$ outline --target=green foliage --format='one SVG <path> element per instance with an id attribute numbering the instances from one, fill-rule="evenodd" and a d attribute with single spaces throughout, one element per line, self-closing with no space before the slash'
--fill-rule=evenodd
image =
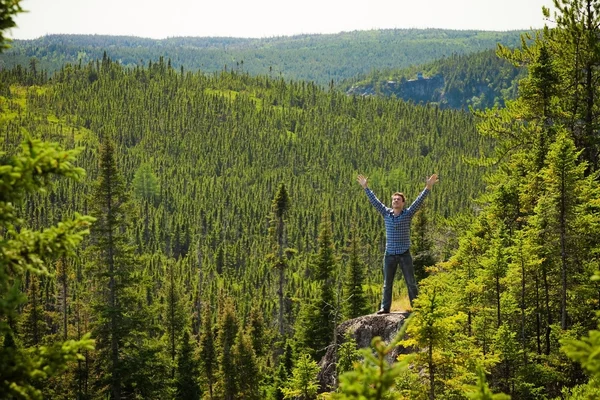
<path id="1" fill-rule="evenodd" d="M 465 54 L 455 53 L 420 65 L 416 64 L 402 68 L 396 66 L 392 69 L 374 70 L 366 76 L 354 77 L 339 86 L 349 94 L 373 94 L 383 96 L 391 96 L 416 103 L 433 103 L 443 107 L 466 109 L 470 107 L 479 110 L 498 106 L 503 108 L 505 101 L 514 99 L 517 94 L 517 82 L 524 77 L 526 72 L 524 68 L 515 66 L 495 53 L 492 49 Z"/>
<path id="2" fill-rule="evenodd" d="M 149 164 L 142 164 L 136 171 L 132 183 L 135 196 L 140 199 L 155 203 L 159 200 L 160 194 L 160 190 L 157 177 L 153 173 Z"/>
<path id="3" fill-rule="evenodd" d="M 286 399 L 295 399 L 308 400 L 316 398 L 318 387 L 317 374 L 319 370 L 317 363 L 313 360 L 309 354 L 304 354 L 297 359 L 296 364 L 292 372 L 292 376 L 283 389 L 284 397 Z"/>
<path id="4" fill-rule="evenodd" d="M 337 351 L 337 355 L 336 372 L 338 376 L 353 369 L 354 363 L 360 361 L 360 353 L 357 348 L 355 341 L 351 334 L 349 332 L 345 335 L 343 343 L 339 345 L 339 349 Z"/>
<path id="5" fill-rule="evenodd" d="M 259 369 L 259 364 L 254 351 L 251 338 L 247 334 L 240 330 L 238 334 L 233 352 L 235 363 L 235 369 L 227 373 L 234 375 L 237 382 L 238 382 L 234 398 L 240 398 L 252 400 L 260 400 L 261 396 L 259 390 L 259 384 L 261 380 L 261 375 Z"/>
<path id="6" fill-rule="evenodd" d="M 477 371 L 477 385 L 472 388 L 472 390 L 466 393 L 467 397 L 471 400 L 510 400 L 511 397 L 503 393 L 497 394 L 492 393 L 486 381 L 484 369 L 478 366 Z"/>
<path id="7" fill-rule="evenodd" d="M 327 348 L 332 341 L 334 330 L 334 322 L 332 317 L 334 310 L 334 271 L 336 262 L 332 237 L 331 224 L 329 220 L 328 213 L 324 212 L 322 216 L 317 243 L 317 253 L 314 258 L 313 270 L 315 282 L 317 286 L 317 297 L 305 299 L 302 307 L 296 332 L 297 344 L 302 351 L 307 351 L 315 360 L 319 360 L 325 353 Z"/>
<path id="8" fill-rule="evenodd" d="M 212 323 L 211 305 L 207 303 L 202 311 L 202 329 L 199 340 L 200 352 L 199 357 L 201 370 L 202 380 L 205 384 L 210 398 L 213 398 L 213 390 L 217 375 L 218 370 L 217 357 L 217 353 Z"/>
<path id="9" fill-rule="evenodd" d="M 16 26 L 14 19 L 15 15 L 23 11 L 20 4 L 21 0 L 2 0 L 0 3 L 0 51 L 1 51 L 9 47 L 6 43 L 10 41 L 4 35 L 5 31 Z"/>
<path id="10" fill-rule="evenodd" d="M 217 344 L 218 354 L 219 374 L 217 384 L 217 392 L 223 398 L 227 400 L 234 399 L 239 387 L 239 380 L 237 374 L 234 352 L 234 347 L 239 328 L 234 306 L 231 298 L 225 298 L 221 303 L 219 312 Z"/>
<path id="11" fill-rule="evenodd" d="M 27 228 L 17 214 L 18 207 L 26 196 L 44 190 L 53 175 L 77 179 L 83 178 L 83 170 L 72 165 L 78 151 L 64 151 L 58 145 L 29 140 L 23 143 L 22 151 L 10 158 L 2 157 L 0 168 L 0 370 L 0 392 L 7 397 L 42 398 L 42 394 L 37 384 L 63 372 L 69 363 L 81 358 L 81 352 L 93 348 L 93 342 L 87 334 L 77 341 L 72 340 L 34 347 L 23 347 L 16 337 L 15 322 L 18 318 L 18 310 L 26 300 L 18 288 L 26 273 L 32 276 L 48 276 L 52 274 L 48 266 L 56 257 L 74 255 L 77 247 L 88 231 L 93 218 L 75 214 L 72 220 L 63 221 L 54 226 L 38 231 Z"/>
<path id="12" fill-rule="evenodd" d="M 361 353 L 363 357 L 362 361 L 354 363 L 354 369 L 339 376 L 340 381 L 339 391 L 333 395 L 333 399 L 370 399 L 375 400 L 399 398 L 400 394 L 394 387 L 396 380 L 402 372 L 406 371 L 409 365 L 412 360 L 412 356 L 407 356 L 400 360 L 390 365 L 385 357 L 397 346 L 399 342 L 404 336 L 412 318 L 412 316 L 406 320 L 394 339 L 387 345 L 378 337 L 373 338 L 371 345 L 372 348 L 362 349 Z"/>
<path id="13" fill-rule="evenodd" d="M 600 205 L 596 171 L 597 93 L 592 37 L 581 54 L 573 43 L 578 29 L 542 31 L 507 58 L 528 70 L 528 78 L 519 85 L 521 96 L 500 108 L 473 115 L 434 106 L 417 106 L 392 98 L 350 96 L 310 83 L 283 79 L 288 75 L 250 76 L 241 67 L 210 74 L 177 70 L 164 58 L 126 68 L 105 55 L 96 61 L 60 66 L 50 82 L 41 69 L 43 45 L 33 51 L 40 61 L 1 71 L 2 149 L 12 155 L 25 135 L 58 141 L 68 148 L 82 146 L 81 165 L 89 171 L 90 179 L 58 180 L 44 193 L 17 194 L 10 186 L 36 189 L 49 181 L 42 172 L 64 168 L 69 159 L 46 160 L 45 152 L 35 150 L 23 165 L 31 171 L 31 180 L 15 181 L 17 170 L 0 168 L 1 217 L 12 216 L 4 244 L 17 239 L 26 244 L 2 255 L 17 258 L 2 271 L 0 293 L 11 305 L 0 319 L 4 348 L 19 348 L 38 339 L 43 346 L 55 344 L 57 334 L 79 339 L 91 326 L 100 351 L 83 353 L 85 358 L 48 384 L 40 384 L 44 397 L 94 397 L 100 389 L 121 386 L 121 397 L 171 398 L 169 373 L 181 359 L 182 337 L 192 315 L 192 332 L 199 340 L 201 391 L 209 398 L 264 397 L 264 387 L 271 386 L 271 398 L 279 398 L 294 366 L 290 345 L 282 356 L 279 343 L 295 331 L 297 349 L 310 348 L 315 358 L 331 343 L 337 257 L 334 251 L 345 243 L 353 224 L 360 233 L 361 245 L 356 252 L 364 266 L 361 287 L 367 303 L 378 302 L 383 234 L 379 219 L 367 211 L 369 205 L 357 201 L 356 170 L 366 171 L 375 192 L 417 194 L 427 173 L 436 170 L 444 178 L 414 230 L 415 259 L 441 255 L 442 263 L 422 262 L 432 273 L 422 281 L 410 339 L 418 349 L 413 369 L 399 368 L 389 377 L 376 354 L 347 384 L 365 392 L 386 386 L 380 395 L 461 399 L 477 380 L 477 364 L 486 369 L 490 390 L 519 399 L 538 399 L 591 392 L 591 387 L 565 388 L 586 381 L 583 372 L 558 351 L 560 337 L 575 338 L 596 326 L 598 284 L 587 279 L 597 268 Z M 53 277 L 50 266 L 64 250 L 63 233 L 84 231 L 86 223 L 56 225 L 78 209 L 94 209 L 99 221 L 81 258 Z M 475 65 L 462 84 L 457 70 L 453 88 L 480 86 L 513 94 L 516 86 L 477 81 Z M 420 37 L 420 49 L 440 32 L 409 31 Z M 45 256 L 21 262 L 22 249 L 40 250 Z M 447 31 L 442 53 L 465 33 Z M 38 242 L 33 233 L 54 225 L 62 227 Z M 244 363 L 256 372 L 242 381 L 235 379 Z M 279 229 L 275 204 L 285 208 L 285 229 Z M 284 333 L 271 343 L 275 317 Z M 492 155 L 475 166 L 460 161 Z M 364 46 L 383 40 L 374 30 Z M 348 33 L 336 37 L 353 41 L 364 33 Z M 285 279 L 277 277 L 279 262 L 285 260 Z M 111 151 L 97 149 L 110 137 L 113 142 Z M 476 33 L 466 40 L 485 47 Z M 471 102 L 488 103 L 487 92 Z M 355 64 L 340 62 L 339 67 L 351 70 Z M 65 275 L 72 284 L 64 296 Z M 4 198 L 12 191 L 20 202 Z M 79 175 L 71 165 L 64 174 Z M 592 36 L 593 26 L 579 26 Z M 42 270 L 37 280 L 26 275 Z M 315 38 L 300 37 L 303 46 Z M 480 395 L 488 390 L 480 380 Z M 476 136 L 475 122 L 484 135 Z M 101 43 L 104 37 L 86 38 Z M 292 258 L 288 246 L 298 250 Z"/>
<path id="14" fill-rule="evenodd" d="M 463 328 L 466 321 L 466 315 L 458 306 L 457 299 L 449 289 L 449 277 L 445 274 L 437 273 L 422 281 L 419 296 L 415 302 L 414 317 L 407 330 L 408 338 L 400 342 L 404 347 L 424 349 L 414 355 L 413 364 L 417 370 L 423 369 L 426 373 L 418 381 L 420 386 L 406 387 L 400 387 L 403 392 L 410 396 L 424 396 L 428 393 L 429 398 L 459 396 L 474 379 L 475 360 L 480 360 L 488 366 L 493 364 L 493 359 L 483 358 L 481 353 L 474 345 L 472 339 L 465 335 Z"/>
<path id="15" fill-rule="evenodd" d="M 345 299 L 344 308 L 344 314 L 345 318 L 349 319 L 358 317 L 367 313 L 368 307 L 366 295 L 363 287 L 366 281 L 366 269 L 364 264 L 360 259 L 361 251 L 359 234 L 354 226 L 350 231 L 350 237 L 347 250 L 348 254 L 348 259 L 346 263 L 346 269 L 344 283 L 344 295 Z"/>
<path id="16" fill-rule="evenodd" d="M 200 69 L 208 73 L 230 70 L 247 72 L 253 75 L 268 75 L 296 80 L 314 81 L 321 85 L 328 85 L 332 80 L 336 82 L 375 70 L 405 67 L 459 54 L 478 52 L 485 48 L 493 50 L 498 42 L 511 47 L 518 45 L 520 32 L 495 32 L 430 29 L 395 29 L 345 32 L 325 35 L 303 35 L 257 39 L 227 38 L 197 38 L 191 37 L 156 40 L 144 38 L 95 35 L 49 35 L 30 41 L 15 40 L 12 50 L 0 57 L 9 69 L 18 64 L 26 67 L 33 56 L 40 62 L 40 68 L 54 72 L 60 70 L 65 63 L 78 64 L 102 59 L 107 56 L 130 68 L 151 64 L 168 54 L 169 65 L 178 70 L 195 71 Z M 94 73 L 90 73 L 89 80 L 98 79 Z"/>
<path id="17" fill-rule="evenodd" d="M 183 335 L 180 347 L 178 352 L 177 365 L 174 385 L 175 387 L 175 398 L 180 399 L 198 400 L 201 396 L 201 392 L 198 381 L 199 373 L 198 363 L 193 352 L 194 346 L 193 348 L 194 343 L 190 341 L 190 336 L 187 330 Z"/>
<path id="18" fill-rule="evenodd" d="M 600 359 L 599 355 L 600 343 L 600 331 L 596 330 L 592 330 L 587 337 L 583 337 L 580 339 L 563 339 L 561 342 L 561 350 L 571 359 L 581 364 L 581 365 L 591 378 L 590 383 L 594 387 L 598 388 L 597 384 L 600 373 Z"/>

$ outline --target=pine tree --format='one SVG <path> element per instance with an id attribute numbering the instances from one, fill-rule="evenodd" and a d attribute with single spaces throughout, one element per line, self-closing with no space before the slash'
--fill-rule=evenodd
<path id="1" fill-rule="evenodd" d="M 415 215 L 413 219 L 411 231 L 411 252 L 413 255 L 413 262 L 415 273 L 415 277 L 418 282 L 426 277 L 427 275 L 425 268 L 435 265 L 435 259 L 433 255 L 433 245 L 430 234 L 430 230 L 431 228 L 426 207 L 422 207 Z"/>
<path id="2" fill-rule="evenodd" d="M 171 379 L 174 379 L 175 373 L 175 361 L 177 350 L 180 346 L 181 337 L 188 323 L 186 316 L 189 314 L 187 305 L 184 300 L 181 282 L 182 278 L 181 273 L 181 262 L 176 262 L 172 260 L 165 260 L 164 271 L 163 275 L 165 281 L 163 285 L 164 290 L 163 295 L 165 297 L 164 308 L 164 317 L 166 328 L 166 332 L 167 346 L 172 367 L 171 370 Z"/>
<path id="3" fill-rule="evenodd" d="M 99 175 L 94 196 L 94 215 L 98 220 L 92 232 L 92 245 L 87 250 L 92 258 L 95 283 L 95 294 L 94 307 L 96 316 L 93 331 L 98 351 L 96 366 L 101 374 L 96 384 L 99 390 L 114 400 L 137 393 L 146 394 L 162 390 L 164 379 L 156 379 L 164 368 L 157 354 L 161 350 L 158 344 L 142 339 L 148 318 L 141 295 L 146 291 L 133 288 L 134 279 L 143 289 L 144 285 L 144 277 L 134 269 L 133 251 L 127 236 L 127 198 L 122 177 L 117 167 L 114 145 L 110 139 L 105 138 L 100 148 L 99 157 Z"/>
<path id="4" fill-rule="evenodd" d="M 175 399 L 198 400 L 201 396 L 201 392 L 198 380 L 199 377 L 198 362 L 195 358 L 193 343 L 190 339 L 189 332 L 186 330 L 183 335 L 178 352 L 177 362 L 174 386 L 175 386 Z"/>
<path id="5" fill-rule="evenodd" d="M 550 146 L 550 151 L 547 158 L 547 166 L 542 172 L 547 189 L 546 193 L 540 204 L 545 205 L 539 208 L 539 212 L 550 213 L 549 228 L 556 235 L 557 251 L 557 261 L 560 266 L 560 320 L 562 329 L 567 329 L 567 291 L 571 285 L 568 281 L 568 276 L 573 275 L 574 266 L 572 262 L 573 256 L 569 253 L 569 249 L 574 249 L 577 241 L 574 236 L 573 227 L 575 220 L 576 206 L 580 200 L 581 184 L 584 178 L 585 164 L 578 164 L 577 160 L 578 156 L 574 143 L 563 135 L 559 135 L 555 143 Z"/>
<path id="6" fill-rule="evenodd" d="M 360 246 L 360 241 L 357 230 L 353 227 L 348 248 L 349 254 L 349 258 L 346 269 L 346 274 L 344 295 L 346 299 L 345 308 L 345 317 L 349 319 L 358 317 L 367 313 L 367 301 L 363 286 L 365 283 L 366 268 L 359 258 L 362 253 Z"/>
<path id="7" fill-rule="evenodd" d="M 274 243 L 275 254 L 272 256 L 274 257 L 273 264 L 278 273 L 278 287 L 277 291 L 279 302 L 278 325 L 280 338 L 283 338 L 285 333 L 284 318 L 284 296 L 285 272 L 288 262 L 289 253 L 287 251 L 287 238 L 285 222 L 290 206 L 290 200 L 284 183 L 281 183 L 273 199 L 271 209 L 270 233 Z"/>
<path id="8" fill-rule="evenodd" d="M 4 2 L 0 5 L 0 51 L 1 51 L 9 47 L 8 43 L 9 39 L 4 36 L 4 32 L 8 29 L 15 27 L 16 25 L 14 18 L 17 14 L 23 12 L 23 10 L 20 4 L 22 0 L 12 0 Z"/>
<path id="9" fill-rule="evenodd" d="M 15 206 L 21 203 L 26 195 L 40 191 L 49 184 L 51 176 L 60 176 L 78 180 L 83 177 L 85 171 L 72 165 L 77 151 L 64 151 L 56 145 L 43 143 L 39 141 L 27 140 L 23 145 L 22 152 L 10 158 L 1 153 L 2 163 L 0 167 L 0 369 L 0 393 L 8 398 L 41 398 L 42 394 L 36 384 L 62 372 L 68 363 L 81 357 L 80 352 L 93 348 L 93 343 L 87 335 L 78 341 L 59 342 L 49 346 L 39 346 L 32 348 L 21 347 L 15 339 L 15 322 L 18 317 L 18 309 L 26 300 L 19 290 L 20 283 L 24 278 L 26 271 L 33 275 L 48 275 L 50 263 L 57 257 L 73 255 L 76 247 L 88 232 L 88 227 L 94 219 L 76 214 L 72 220 L 61 221 L 58 225 L 38 231 L 25 228 L 15 229 L 24 223 L 17 215 Z"/>
<path id="10" fill-rule="evenodd" d="M 261 376 L 257 359 L 253 347 L 251 338 L 240 329 L 237 336 L 235 345 L 233 349 L 233 354 L 235 366 L 234 370 L 229 372 L 234 374 L 237 382 L 235 398 L 254 400 L 260 400 L 261 398 L 259 387 Z"/>
<path id="11" fill-rule="evenodd" d="M 333 272 L 336 264 L 331 228 L 328 213 L 324 213 L 319 227 L 319 235 L 317 241 L 317 251 L 313 263 L 315 282 L 318 286 L 318 297 L 314 299 L 307 299 L 301 310 L 296 335 L 299 348 L 309 352 L 315 360 L 320 359 L 333 339 L 334 326 L 332 317 L 334 304 L 334 279 Z"/>
<path id="12" fill-rule="evenodd" d="M 212 323 L 212 316 L 210 303 L 205 303 L 202 315 L 202 328 L 199 341 L 200 349 L 200 363 L 202 374 L 207 386 L 209 399 L 214 399 L 214 386 L 217 374 L 218 367 L 217 360 L 217 352 L 215 346 L 215 341 Z"/>
<path id="13" fill-rule="evenodd" d="M 294 399 L 307 400 L 314 399 L 316 396 L 318 387 L 317 374 L 319 370 L 317 363 L 313 360 L 309 354 L 303 354 L 297 361 L 296 367 L 293 369 L 291 378 L 287 383 L 283 390 L 284 394 L 284 399 Z"/>
<path id="14" fill-rule="evenodd" d="M 219 396 L 226 400 L 234 400 L 239 386 L 238 378 L 235 373 L 234 345 L 238 332 L 238 321 L 235 312 L 235 308 L 231 298 L 226 298 L 221 302 L 219 312 L 217 345 L 218 351 L 219 379 L 217 382 L 217 389 Z"/>

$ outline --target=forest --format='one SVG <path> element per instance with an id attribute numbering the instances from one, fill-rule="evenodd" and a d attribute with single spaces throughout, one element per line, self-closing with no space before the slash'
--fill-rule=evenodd
<path id="1" fill-rule="evenodd" d="M 66 62 L 52 71 L 28 60 L 0 71 L 0 398 L 13 399 L 582 399 L 599 399 L 600 215 L 599 157 L 600 0 L 556 0 L 554 9 L 542 11 L 556 26 L 525 35 L 519 45 L 498 43 L 495 55 L 512 68 L 511 97 L 476 110 L 410 102 L 397 97 L 348 95 L 326 77 L 322 81 L 222 67 L 213 71 L 176 64 L 168 53 L 130 66 L 103 51 L 95 59 Z M 341 322 L 376 312 L 381 296 L 385 228 L 355 178 L 367 174 L 370 188 L 385 204 L 397 189 L 414 201 L 433 172 L 441 178 L 412 222 L 411 249 L 421 292 L 410 311 L 405 287 L 398 277 L 391 310 L 412 312 L 394 342 L 386 346 L 375 339 L 372 348 L 358 349 L 352 340 L 333 342 L 335 329 Z M 318 362 L 331 345 L 337 346 L 336 387 L 325 391 L 317 383 Z M 22 11 L 17 1 L 0 6 L 0 30 L 14 25 L 13 16 Z M 460 69 L 470 64 L 455 54 L 453 76 L 478 80 L 480 74 Z M 383 358 L 396 344 L 416 350 L 389 364 Z M 484 66 L 492 53 L 479 53 Z"/>
<path id="2" fill-rule="evenodd" d="M 253 75 L 265 75 L 295 80 L 312 81 L 320 85 L 328 85 L 332 81 L 336 83 L 378 70 L 407 67 L 432 61 L 455 54 L 466 54 L 494 48 L 498 42 L 511 47 L 519 45 L 521 32 L 513 31 L 504 32 L 462 31 L 435 29 L 389 29 L 385 30 L 357 31 L 323 35 L 301 35 L 255 39 L 210 37 L 206 38 L 179 37 L 160 40 L 132 37 L 93 35 L 49 35 L 32 40 L 14 40 L 10 49 L 0 53 L 0 68 L 11 68 L 17 65 L 28 66 L 33 59 L 39 69 L 53 73 L 66 64 L 88 63 L 102 58 L 104 53 L 113 60 L 129 68 L 145 65 L 150 61 L 155 62 L 161 57 L 171 60 L 172 66 L 177 69 L 181 67 L 191 71 L 217 72 L 225 68 L 247 72 Z"/>
<path id="3" fill-rule="evenodd" d="M 435 104 L 443 108 L 474 109 L 479 110 L 495 107 L 504 107 L 506 100 L 514 100 L 518 93 L 518 81 L 524 77 L 526 69 L 498 56 L 494 48 L 484 51 L 466 54 L 454 54 L 425 64 L 413 65 L 409 67 L 384 70 L 374 70 L 365 76 L 359 75 L 341 82 L 338 88 L 346 91 L 347 94 L 388 96 L 419 104 Z M 427 79 L 434 84 L 427 90 L 419 90 L 418 83 L 426 83 Z M 420 73 L 422 79 L 416 79 Z"/>

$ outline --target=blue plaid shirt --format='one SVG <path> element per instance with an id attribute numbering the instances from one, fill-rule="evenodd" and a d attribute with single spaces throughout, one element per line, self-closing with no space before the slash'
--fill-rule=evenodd
<path id="1" fill-rule="evenodd" d="M 396 255 L 405 253 L 410 248 L 410 227 L 412 218 L 423 202 L 426 197 L 429 193 L 429 189 L 425 188 L 410 206 L 402 211 L 398 216 L 394 216 L 393 209 L 386 207 L 375 195 L 368 187 L 365 191 L 370 202 L 383 217 L 384 219 L 386 231 L 386 255 Z"/>

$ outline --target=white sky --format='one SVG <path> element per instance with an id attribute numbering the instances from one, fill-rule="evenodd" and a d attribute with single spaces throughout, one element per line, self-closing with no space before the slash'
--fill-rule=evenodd
<path id="1" fill-rule="evenodd" d="M 268 37 L 312 33 L 336 33 L 344 31 L 397 28 L 429 28 L 495 30 L 507 30 L 539 28 L 545 24 L 541 9 L 544 5 L 553 10 L 552 0 L 334 0 L 101 0 L 21 0 L 22 7 L 30 12 L 17 15 L 17 27 L 8 32 L 10 37 L 17 39 L 32 39 L 48 34 L 68 33 L 79 34 L 129 35 L 159 39 L 177 36 L 213 37 L 217 36 L 240 37 Z"/>

